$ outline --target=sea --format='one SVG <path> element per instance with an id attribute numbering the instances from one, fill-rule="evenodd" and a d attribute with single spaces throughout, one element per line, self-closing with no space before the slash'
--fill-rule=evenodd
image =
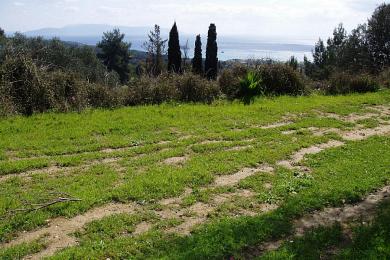
<path id="1" fill-rule="evenodd" d="M 238 37 L 220 37 L 217 42 L 218 44 L 218 58 L 223 61 L 237 59 L 270 59 L 282 61 L 288 60 L 292 56 L 296 57 L 299 61 L 303 61 L 305 55 L 310 60 L 312 56 L 312 52 L 313 46 L 309 44 L 305 44 L 286 41 L 284 42 L 280 40 L 273 42 L 269 40 L 241 39 Z M 101 38 L 101 36 L 65 36 L 60 38 L 65 41 L 76 42 L 89 45 L 95 45 Z M 125 40 L 131 43 L 131 49 L 135 50 L 144 51 L 143 44 L 146 40 L 146 37 L 135 36 L 131 37 L 127 37 Z M 194 50 L 194 39 L 188 41 L 188 57 L 192 59 Z M 206 37 L 203 37 L 203 55 L 205 57 Z M 183 37 L 180 39 L 182 47 L 189 38 Z"/>

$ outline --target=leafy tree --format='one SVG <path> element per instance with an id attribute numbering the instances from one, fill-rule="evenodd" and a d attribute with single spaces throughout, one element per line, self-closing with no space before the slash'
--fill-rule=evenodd
<path id="1" fill-rule="evenodd" d="M 118 73 L 121 81 L 123 83 L 128 81 L 130 72 L 129 65 L 130 58 L 130 54 L 129 50 L 131 46 L 131 44 L 123 41 L 125 36 L 124 34 L 121 34 L 119 29 L 114 29 L 113 31 L 104 33 L 101 41 L 96 45 L 100 50 L 98 56 L 103 62 L 109 71 L 114 71 Z"/>
<path id="2" fill-rule="evenodd" d="M 197 34 L 195 44 L 194 57 L 192 61 L 192 64 L 193 72 L 199 74 L 203 74 L 203 64 L 202 51 L 202 47 L 201 36 Z"/>
<path id="3" fill-rule="evenodd" d="M 216 28 L 215 24 L 210 24 L 210 25 L 208 33 L 208 37 L 206 50 L 205 71 L 206 75 L 208 79 L 216 79 L 218 72 L 218 59 L 217 54 L 218 50 L 217 41 L 217 35 Z"/>
<path id="4" fill-rule="evenodd" d="M 390 4 L 382 4 L 377 8 L 372 16 L 368 21 L 367 34 L 367 38 L 369 46 L 369 50 L 376 70 L 381 70 L 385 67 L 390 65 Z"/>
<path id="5" fill-rule="evenodd" d="M 5 35 L 5 33 L 3 29 L 1 27 L 0 30 L 0 38 L 4 37 Z"/>
<path id="6" fill-rule="evenodd" d="M 181 71 L 181 65 L 182 61 L 181 54 L 179 38 L 176 22 L 175 22 L 171 30 L 169 35 L 168 48 L 168 71 L 173 72 L 180 73 Z"/>
<path id="7" fill-rule="evenodd" d="M 146 63 L 147 71 L 153 75 L 157 76 L 157 75 L 161 74 L 163 67 L 163 56 L 165 53 L 166 44 L 167 40 L 163 40 L 161 36 L 160 26 L 156 25 L 155 24 L 154 29 L 155 30 L 150 31 L 149 35 L 148 36 L 148 41 L 144 43 L 143 47 L 147 52 L 148 53 L 148 57 Z"/>

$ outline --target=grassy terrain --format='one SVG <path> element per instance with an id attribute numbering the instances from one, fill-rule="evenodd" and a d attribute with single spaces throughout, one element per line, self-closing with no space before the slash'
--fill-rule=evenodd
<path id="1" fill-rule="evenodd" d="M 374 128 L 380 125 L 379 119 L 388 120 L 382 116 L 353 122 L 322 116 L 320 112 L 341 115 L 375 113 L 369 107 L 375 105 L 390 105 L 390 91 L 369 94 L 331 97 L 318 96 L 304 97 L 284 97 L 258 100 L 249 107 L 238 103 L 217 103 L 213 105 L 167 105 L 126 108 L 114 110 L 93 110 L 81 113 L 36 115 L 28 118 L 18 117 L 0 119 L 0 178 L 4 178 L 0 183 L 0 242 L 12 241 L 21 231 L 29 231 L 46 225 L 48 219 L 59 217 L 73 217 L 105 204 L 134 202 L 144 209 L 133 214 L 112 215 L 90 223 L 76 233 L 80 245 L 57 253 L 53 258 L 64 259 L 78 259 L 86 255 L 92 258 L 199 258 L 244 257 L 248 246 L 253 246 L 265 241 L 288 236 L 292 231 L 292 220 L 310 211 L 332 205 L 340 205 L 345 202 L 355 202 L 376 188 L 386 185 L 390 180 L 390 136 L 372 137 L 363 141 L 347 141 L 345 146 L 330 149 L 309 157 L 301 165 L 313 169 L 309 174 L 275 165 L 279 161 L 284 160 L 300 149 L 331 140 L 342 140 L 337 133 L 314 135 L 308 127 L 350 130 L 360 125 L 365 128 Z M 187 188 L 191 188 L 191 193 L 185 196 L 179 207 L 188 208 L 198 202 L 211 203 L 217 194 L 232 194 L 243 189 L 251 191 L 255 195 L 249 198 L 236 196 L 231 200 L 217 205 L 215 210 L 207 216 L 207 221 L 195 229 L 190 237 L 164 231 L 181 225 L 183 219 L 174 217 L 163 219 L 157 214 L 164 206 L 159 203 L 161 199 L 179 197 Z M 302 240 L 303 247 L 317 238 L 323 242 L 308 252 L 300 248 L 282 247 L 280 255 L 315 254 L 335 243 L 341 238 L 335 226 L 331 231 L 325 228 L 310 234 Z M 272 165 L 276 171 L 272 174 L 256 174 L 231 187 L 215 187 L 211 185 L 218 176 L 233 174 L 246 167 L 254 167 L 260 164 Z M 17 258 L 40 250 L 44 243 L 34 241 L 0 251 L 0 258 Z M 59 192 L 82 200 L 77 202 L 61 203 L 36 211 L 17 213 L 12 211 L 34 204 L 50 201 Z M 277 209 L 261 214 L 242 214 L 254 210 L 264 204 L 278 205 Z M 138 225 L 144 222 L 150 223 L 153 227 L 143 234 L 133 235 Z M 168 158 L 182 158 L 182 162 L 177 164 L 163 163 Z M 278 127 L 263 127 L 277 122 L 289 122 Z M 354 252 L 345 250 L 342 255 L 350 255 Z M 282 133 L 290 130 L 298 130 L 290 134 Z M 268 257 L 277 257 L 278 252 Z"/>
<path id="2" fill-rule="evenodd" d="M 332 253 L 332 258 L 337 259 L 388 259 L 390 255 L 390 202 L 386 201 L 381 205 L 379 210 L 373 221 L 369 223 L 358 223 L 353 229 L 352 235 L 353 239 L 347 243 L 341 227 L 337 225 L 330 227 L 322 227 L 314 230 L 308 233 L 303 237 L 298 238 L 288 241 L 279 249 L 266 254 L 258 259 L 319 259 Z"/>

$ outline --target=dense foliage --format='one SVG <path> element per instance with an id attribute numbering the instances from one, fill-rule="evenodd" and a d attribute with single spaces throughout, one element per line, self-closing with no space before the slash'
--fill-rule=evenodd
<path id="1" fill-rule="evenodd" d="M 304 63 L 305 67 L 305 73 L 314 80 L 327 80 L 335 73 L 345 72 L 348 73 L 365 73 L 376 74 L 390 66 L 390 4 L 381 4 L 375 11 L 367 24 L 359 25 L 348 35 L 342 24 L 335 29 L 332 37 L 328 39 L 326 44 L 320 39 L 315 45 L 313 52 L 313 63 L 305 59 Z"/>
<path id="2" fill-rule="evenodd" d="M 171 30 L 169 35 L 168 48 L 168 71 L 173 72 L 177 72 L 175 73 L 181 72 L 181 65 L 182 61 L 181 54 L 179 38 L 176 22 L 175 22 Z"/>
<path id="3" fill-rule="evenodd" d="M 0 28 L 0 115 L 15 114 L 31 115 L 36 112 L 55 111 L 79 111 L 88 107 L 105 107 L 109 108 L 126 105 L 157 104 L 164 102 L 202 102 L 209 103 L 218 98 L 224 97 L 230 100 L 238 99 L 250 104 L 255 96 L 270 95 L 303 95 L 315 90 L 330 95 L 376 91 L 381 87 L 390 87 L 390 4 L 382 4 L 375 11 L 367 24 L 360 25 L 349 34 L 341 24 L 333 31 L 333 36 L 326 41 L 320 40 L 315 44 L 312 61 L 305 57 L 302 64 L 293 56 L 286 63 L 270 60 L 248 60 L 245 64 L 224 62 L 222 66 L 218 60 L 217 32 L 215 24 L 210 24 L 208 35 L 205 60 L 203 60 L 201 38 L 199 34 L 196 38 L 191 72 L 186 70 L 185 61 L 183 67 L 182 56 L 177 26 L 175 22 L 169 34 L 168 51 L 165 50 L 167 40 L 162 37 L 160 27 L 155 25 L 144 45 L 146 52 L 142 61 L 130 64 L 130 43 L 124 42 L 124 35 L 118 29 L 104 33 L 102 40 L 94 47 L 62 42 L 58 39 L 46 40 L 40 37 L 28 38 L 18 33 L 8 38 Z M 183 46 L 185 60 L 189 46 Z M 171 75 L 166 72 L 179 72 Z"/>
<path id="4" fill-rule="evenodd" d="M 217 77 L 218 73 L 218 60 L 217 55 L 218 51 L 217 40 L 217 35 L 216 28 L 215 24 L 210 24 L 208 35 L 206 51 L 205 70 L 206 76 L 210 79 L 214 79 Z"/>
<path id="5" fill-rule="evenodd" d="M 192 69 L 194 73 L 199 74 L 203 74 L 203 65 L 202 50 L 202 46 L 201 37 L 202 36 L 198 35 L 196 37 L 194 53 L 194 57 L 192 61 Z"/>
<path id="6" fill-rule="evenodd" d="M 120 77 L 121 83 L 127 82 L 129 78 L 129 65 L 130 55 L 129 51 L 131 44 L 127 43 L 123 41 L 125 35 L 120 33 L 119 29 L 115 29 L 111 32 L 105 33 L 101 41 L 96 45 L 99 49 L 98 56 L 109 71 L 114 71 L 118 73 Z"/>

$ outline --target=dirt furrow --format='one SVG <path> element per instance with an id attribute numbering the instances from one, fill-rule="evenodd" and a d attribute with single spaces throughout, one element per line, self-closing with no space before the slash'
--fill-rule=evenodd
<path id="1" fill-rule="evenodd" d="M 47 234 L 48 245 L 46 249 L 37 254 L 32 256 L 33 259 L 38 259 L 42 257 L 53 255 L 58 250 L 71 246 L 77 245 L 77 241 L 71 234 L 80 229 L 88 223 L 92 221 L 101 219 L 108 216 L 121 213 L 134 213 L 138 210 L 143 210 L 142 206 L 131 203 L 127 204 L 108 204 L 98 208 L 92 209 L 84 214 L 68 219 L 59 218 L 51 220 L 47 227 L 30 232 L 20 234 L 19 237 L 1 247 L 10 247 L 25 242 L 30 242 Z M 233 194 L 221 194 L 214 197 L 209 204 L 199 202 L 187 209 L 181 209 L 177 211 L 173 211 L 168 207 L 167 211 L 159 212 L 163 218 L 178 217 L 184 219 L 183 223 L 170 231 L 182 234 L 187 234 L 192 230 L 195 225 L 202 223 L 207 220 L 208 214 L 217 208 L 217 206 L 225 202 Z M 259 167 L 253 168 L 245 168 L 232 175 L 218 176 L 210 187 L 233 186 L 237 184 L 244 179 L 260 172 L 272 173 L 273 167 L 266 165 L 260 165 Z M 314 146 L 300 150 L 291 156 L 290 160 L 286 161 L 281 161 L 276 164 L 289 168 L 293 168 L 309 154 L 314 154 L 333 147 L 339 147 L 345 143 L 333 140 L 323 144 L 318 144 Z M 355 210 L 347 208 L 338 215 L 334 211 L 330 211 L 321 217 L 316 217 L 317 222 L 309 219 L 302 219 L 302 223 L 297 223 L 296 226 L 297 231 L 301 227 L 311 226 L 334 213 L 342 219 L 346 218 L 347 214 L 359 214 L 363 211 L 369 211 L 386 193 L 388 197 L 389 190 L 388 188 L 382 193 L 382 197 L 377 194 L 372 194 L 375 198 L 371 204 L 368 202 L 359 207 Z M 382 135 L 390 132 L 390 125 L 383 125 L 373 129 L 361 129 L 343 133 L 342 137 L 347 140 L 361 140 L 374 135 Z M 162 200 L 161 199 L 160 204 L 170 206 L 180 204 L 184 195 L 192 193 L 188 188 L 183 196 Z M 151 226 L 147 223 L 142 223 L 136 227 L 136 233 L 141 233 L 147 231 Z M 194 212 L 196 216 L 186 217 L 184 210 L 189 210 Z M 264 205 L 264 211 L 268 211 L 274 209 L 273 205 Z M 234 194 L 234 196 L 248 196 L 248 192 L 244 190 L 242 194 Z M 273 127 L 279 127 L 278 124 L 274 124 Z"/>
<path id="2" fill-rule="evenodd" d="M 40 252 L 30 257 L 30 259 L 40 259 L 52 255 L 56 252 L 64 248 L 77 245 L 76 239 L 71 234 L 82 228 L 83 226 L 92 221 L 101 219 L 108 216 L 121 213 L 134 213 L 139 206 L 130 202 L 129 204 L 108 204 L 91 210 L 83 214 L 70 219 L 60 218 L 50 220 L 47 227 L 39 229 L 35 231 L 23 233 L 16 239 L 4 245 L 3 248 L 8 248 L 17 245 L 35 240 L 45 236 L 45 240 L 48 241 L 47 247 Z"/>
<path id="3" fill-rule="evenodd" d="M 276 250 L 282 246 L 283 242 L 292 240 L 295 237 L 299 237 L 304 235 L 308 231 L 321 226 L 324 227 L 331 226 L 337 223 L 346 229 L 348 229 L 348 225 L 352 223 L 371 220 L 375 214 L 380 203 L 390 199 L 390 186 L 386 186 L 370 194 L 360 202 L 355 204 L 347 204 L 340 207 L 334 207 L 326 208 L 304 216 L 294 221 L 293 226 L 294 231 L 292 236 L 281 240 L 266 242 L 259 246 L 251 248 L 249 248 L 245 254 L 245 257 L 249 259 L 260 256 L 268 251 Z"/>

